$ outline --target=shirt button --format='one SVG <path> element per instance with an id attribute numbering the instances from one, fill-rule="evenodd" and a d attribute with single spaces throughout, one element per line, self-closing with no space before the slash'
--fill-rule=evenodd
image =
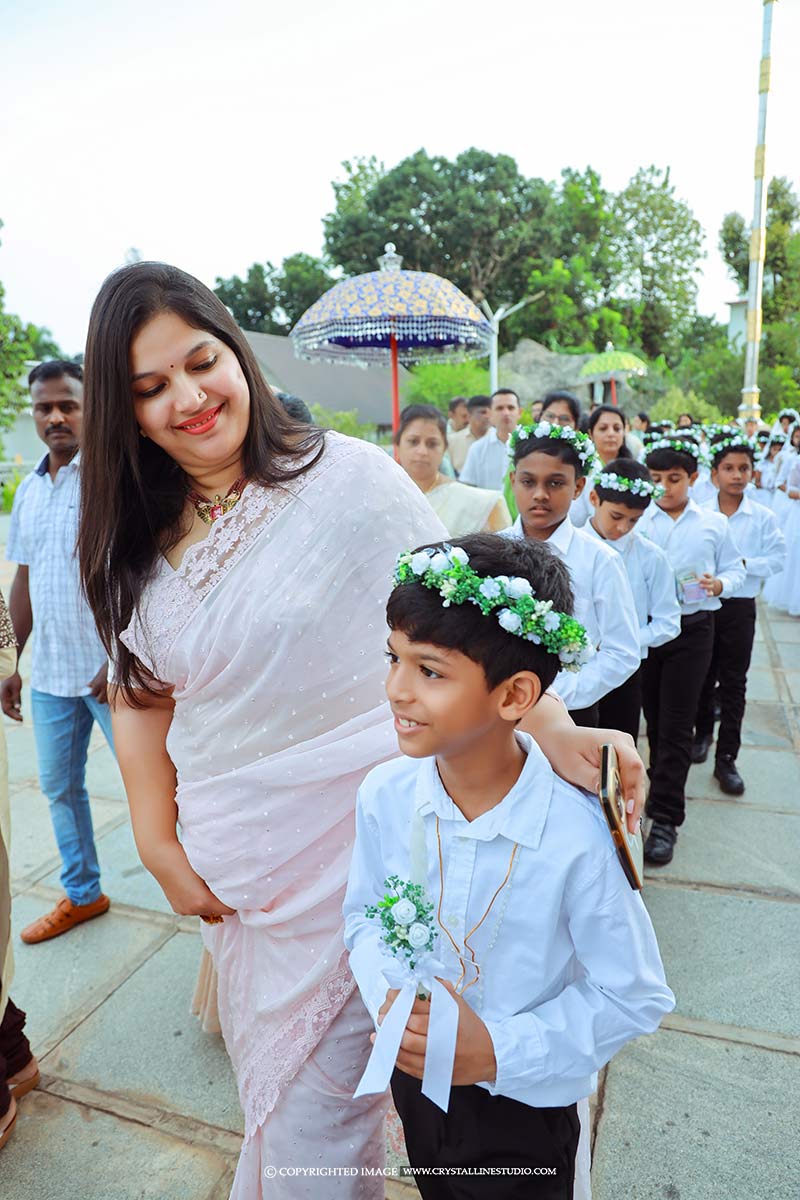
<path id="1" fill-rule="evenodd" d="M 447 918 L 448 924 L 454 926 L 458 926 L 460 923 L 460 918 L 456 915 L 451 915 Z"/>

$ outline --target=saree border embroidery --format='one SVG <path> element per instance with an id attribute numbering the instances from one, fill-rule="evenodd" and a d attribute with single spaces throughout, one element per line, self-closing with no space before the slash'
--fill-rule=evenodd
<path id="1" fill-rule="evenodd" d="M 163 559 L 143 593 L 138 611 L 120 637 L 127 647 L 160 682 L 167 684 L 176 682 L 165 677 L 170 652 L 178 637 L 213 589 L 247 552 L 261 535 L 293 499 L 299 498 L 309 485 L 316 484 L 327 471 L 344 460 L 360 452 L 363 447 L 356 441 L 328 431 L 325 452 L 321 460 L 302 476 L 283 487 L 267 489 L 255 483 L 250 484 L 239 503 L 228 513 L 213 523 L 205 539 L 188 548 L 179 567 L 175 571 Z"/>

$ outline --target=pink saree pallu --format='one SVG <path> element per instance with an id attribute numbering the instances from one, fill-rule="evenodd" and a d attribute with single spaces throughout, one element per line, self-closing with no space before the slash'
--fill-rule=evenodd
<path id="1" fill-rule="evenodd" d="M 356 791 L 366 772 L 398 751 L 384 691 L 385 609 L 395 557 L 403 549 L 445 536 L 423 496 L 382 450 L 329 433 L 321 462 L 283 489 L 249 485 L 237 506 L 214 523 L 204 541 L 188 550 L 177 572 L 162 560 L 147 586 L 137 615 L 121 638 L 157 680 L 174 687 L 175 711 L 166 745 L 178 774 L 177 800 L 182 841 L 193 868 L 237 914 L 202 932 L 219 977 L 219 1016 L 245 1115 L 245 1142 L 233 1194 L 240 1200 L 261 1197 L 382 1197 L 381 1177 L 297 1174 L 296 1168 L 379 1167 L 382 1161 L 384 1097 L 351 1100 L 370 1050 L 371 1023 L 354 988 L 343 947 L 341 908 L 351 851 Z"/>

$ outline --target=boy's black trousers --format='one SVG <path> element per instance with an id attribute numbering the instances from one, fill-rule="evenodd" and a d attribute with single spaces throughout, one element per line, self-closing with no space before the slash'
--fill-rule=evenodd
<path id="1" fill-rule="evenodd" d="M 599 700 L 599 726 L 622 731 L 631 734 L 635 744 L 638 738 L 642 703 L 642 665 L 623 683 Z"/>
<path id="2" fill-rule="evenodd" d="M 657 821 L 679 826 L 685 818 L 685 786 L 690 764 L 696 712 L 701 691 L 711 662 L 714 640 L 714 612 L 701 611 L 681 618 L 680 635 L 664 645 L 651 649 L 643 665 L 643 705 L 647 726 L 650 757 L 649 769 L 650 789 L 646 807 L 647 815 Z"/>
<path id="3" fill-rule="evenodd" d="M 714 689 L 719 682 L 720 720 L 716 750 L 716 758 L 728 757 L 735 761 L 741 745 L 741 730 L 746 702 L 746 686 L 754 639 L 756 620 L 756 603 L 754 598 L 734 598 L 723 600 L 719 610 L 714 614 L 715 626 L 712 659 L 700 697 L 696 719 L 695 737 L 713 737 L 714 723 Z"/>
<path id="4" fill-rule="evenodd" d="M 452 1087 L 447 1114 L 421 1094 L 421 1081 L 395 1068 L 391 1083 L 395 1106 L 403 1124 L 406 1145 L 412 1167 L 469 1168 L 510 1168 L 500 1174 L 415 1175 L 417 1186 L 424 1200 L 572 1200 L 575 1164 L 580 1131 L 576 1105 L 538 1109 L 504 1096 L 493 1096 L 479 1085 Z M 534 1174 L 535 1169 L 555 1168 L 556 1174 Z"/>

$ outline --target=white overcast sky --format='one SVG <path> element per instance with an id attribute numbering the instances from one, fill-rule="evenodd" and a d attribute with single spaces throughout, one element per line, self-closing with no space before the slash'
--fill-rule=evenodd
<path id="1" fill-rule="evenodd" d="M 722 316 L 735 290 L 715 249 L 721 218 L 735 208 L 751 218 L 762 0 L 521 0 L 438 2 L 434 0 L 303 0 L 195 0 L 183 5 L 164 0 L 0 0 L 0 272 L 8 309 L 49 328 L 68 353 L 82 349 L 91 302 L 105 274 L 123 261 L 127 247 L 178 264 L 213 285 L 215 276 L 244 272 L 251 262 L 322 250 L 321 218 L 333 205 L 331 186 L 343 159 L 374 153 L 389 166 L 420 147 L 452 157 L 469 145 L 513 155 L 525 173 L 555 180 L 563 166 L 596 167 L 608 188 L 619 189 L 640 164 L 664 165 L 706 230 L 708 255 L 700 293 L 700 310 Z M 783 0 L 774 7 L 773 80 L 768 132 L 768 171 L 800 181 L 797 129 L 800 116 L 800 0 Z"/>

